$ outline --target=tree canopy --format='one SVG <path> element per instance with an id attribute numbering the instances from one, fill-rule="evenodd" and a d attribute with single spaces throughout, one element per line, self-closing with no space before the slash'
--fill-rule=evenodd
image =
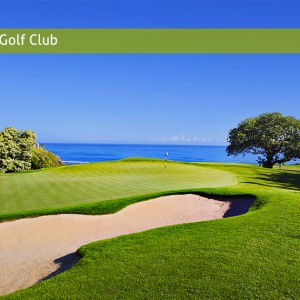
<path id="1" fill-rule="evenodd" d="M 300 158 L 300 120 L 290 116 L 284 116 L 280 113 L 276 112 L 274 113 L 265 113 L 253 118 L 249 118 L 239 123 L 237 127 L 232 129 L 229 131 L 228 140 L 229 144 L 226 150 L 228 155 L 234 155 L 250 153 L 252 154 L 259 155 L 258 161 L 263 167 L 272 168 L 277 163 L 281 164 L 293 160 Z"/>
<path id="2" fill-rule="evenodd" d="M 36 136 L 34 132 L 29 130 L 22 131 L 16 129 L 12 127 L 6 127 L 0 134 L 0 172 L 4 173 L 7 172 L 18 172 L 33 169 L 52 166 L 61 165 L 61 160 L 56 155 L 52 154 L 50 155 L 49 151 L 45 151 L 37 153 L 33 149 L 36 144 Z M 47 160 L 43 158 L 47 156 Z"/>
<path id="3" fill-rule="evenodd" d="M 36 136 L 33 131 L 25 130 L 27 131 L 20 131 L 12 127 L 6 127 L 0 134 L 0 172 L 17 172 L 31 169 L 31 156 L 30 149 L 35 145 L 36 141 Z"/>

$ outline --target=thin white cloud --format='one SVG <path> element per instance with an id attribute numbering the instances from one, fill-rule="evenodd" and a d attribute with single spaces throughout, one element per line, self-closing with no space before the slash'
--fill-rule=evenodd
<path id="1" fill-rule="evenodd" d="M 198 143 L 202 143 L 211 141 L 210 139 L 203 137 L 202 138 L 195 136 L 191 137 L 184 134 L 180 134 L 182 135 L 176 135 L 168 137 L 164 137 L 162 140 L 165 142 L 169 142 L 173 143 L 177 142 L 182 143 L 189 143 L 193 144 Z"/>

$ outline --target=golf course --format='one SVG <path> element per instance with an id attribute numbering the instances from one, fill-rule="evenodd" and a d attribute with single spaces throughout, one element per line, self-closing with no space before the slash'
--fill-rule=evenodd
<path id="1" fill-rule="evenodd" d="M 190 163 L 168 162 L 166 169 L 162 161 L 150 159 L 127 159 L 119 161 L 67 166 L 0 175 L 0 220 L 3 222 L 37 216 L 59 214 L 87 214 L 92 215 L 113 214 L 132 204 L 161 196 L 190 193 L 217 199 L 251 197 L 256 200 L 247 213 L 243 215 L 216 220 L 169 226 L 95 242 L 80 247 L 77 251 L 81 258 L 79 262 L 69 270 L 33 286 L 2 297 L 4 299 L 207 299 L 300 299 L 300 279 L 299 275 L 300 257 L 300 191 L 300 165 L 285 165 L 283 170 L 262 168 L 254 165 L 221 163 Z"/>

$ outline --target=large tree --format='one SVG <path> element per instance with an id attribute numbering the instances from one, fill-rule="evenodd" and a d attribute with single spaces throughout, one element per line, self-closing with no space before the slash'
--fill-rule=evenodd
<path id="1" fill-rule="evenodd" d="M 250 153 L 252 154 L 259 155 L 258 161 L 263 167 L 272 168 L 277 163 L 282 164 L 282 163 L 300 158 L 300 120 L 290 116 L 284 116 L 280 113 L 277 112 L 273 113 L 265 113 L 253 118 L 249 118 L 241 122 L 237 127 L 230 130 L 228 137 L 229 144 L 226 150 L 228 155 L 234 155 Z"/>

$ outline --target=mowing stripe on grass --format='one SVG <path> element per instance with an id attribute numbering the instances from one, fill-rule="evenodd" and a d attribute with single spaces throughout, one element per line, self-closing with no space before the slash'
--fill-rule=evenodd
<path id="1" fill-rule="evenodd" d="M 83 165 L 77 165 L 36 172 L 21 173 L 15 174 L 4 174 L 0 176 L 0 216 L 6 214 L 36 210 L 51 209 L 56 209 L 79 205 L 95 203 L 107 200 L 118 199 L 129 197 L 134 197 L 146 194 L 178 190 L 210 187 L 228 186 L 236 184 L 236 176 L 232 173 L 211 168 L 179 163 L 175 163 L 169 162 L 166 170 L 164 164 L 159 161 L 119 161 L 115 162 L 96 163 Z"/>

